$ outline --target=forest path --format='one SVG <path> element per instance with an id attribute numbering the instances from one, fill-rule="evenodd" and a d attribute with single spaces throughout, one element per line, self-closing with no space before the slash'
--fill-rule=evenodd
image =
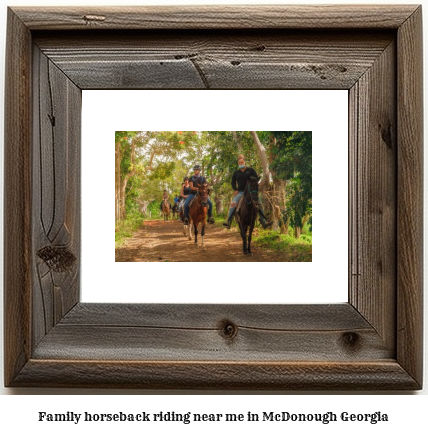
<path id="1" fill-rule="evenodd" d="M 146 220 L 142 228 L 135 232 L 133 236 L 125 241 L 124 245 L 116 249 L 115 256 L 115 262 L 276 262 L 289 261 L 288 254 L 252 246 L 253 256 L 247 256 L 242 253 L 242 241 L 235 222 L 230 231 L 217 225 L 206 225 L 205 236 L 205 251 L 200 247 L 196 249 L 194 239 L 190 240 L 183 233 L 183 224 L 175 219 L 164 222 L 160 220 Z M 201 246 L 201 239 L 199 234 L 198 241 Z"/>

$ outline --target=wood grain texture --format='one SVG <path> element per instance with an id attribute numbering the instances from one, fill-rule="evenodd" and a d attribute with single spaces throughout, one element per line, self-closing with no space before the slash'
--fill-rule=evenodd
<path id="1" fill-rule="evenodd" d="M 31 200 L 30 181 L 30 151 L 31 131 L 28 127 L 31 117 L 30 87 L 31 79 L 31 49 L 30 32 L 13 13 L 9 11 L 7 29 L 7 47 L 14 46 L 13 50 L 6 50 L 5 83 L 5 142 L 4 165 L 4 249 L 5 253 L 4 262 L 4 307 L 5 335 L 4 348 L 5 356 L 4 371 L 5 383 L 9 384 L 30 357 L 31 334 L 30 330 L 31 258 L 31 216 L 29 212 Z"/>
<path id="2" fill-rule="evenodd" d="M 422 339 L 423 323 L 423 184 L 423 80 L 422 49 L 422 9 L 421 7 L 399 28 L 397 41 L 399 50 L 397 70 L 398 78 L 398 137 L 400 145 L 398 152 L 398 255 L 397 260 L 398 268 L 397 297 L 399 308 L 397 322 L 397 358 L 402 365 L 417 382 L 422 383 L 423 357 Z"/>
<path id="3" fill-rule="evenodd" d="M 34 45 L 33 54 L 33 136 L 32 159 L 33 163 L 32 202 L 33 223 L 32 230 L 34 255 L 33 262 L 34 277 L 33 304 L 34 311 L 44 313 L 33 317 L 33 346 L 37 345 L 40 340 L 79 300 L 80 277 L 78 257 L 80 253 L 80 153 L 81 91 L 43 54 Z"/>
<path id="4" fill-rule="evenodd" d="M 65 37 L 56 32 L 35 37 L 35 44 L 81 89 L 142 89 L 226 89 L 349 89 L 372 65 L 394 38 L 392 31 L 378 32 L 325 32 L 313 31 L 279 31 L 271 32 L 261 31 L 248 34 L 241 31 L 224 31 L 158 32 L 121 33 L 106 33 L 97 38 L 84 31 L 79 36 Z"/>
<path id="5" fill-rule="evenodd" d="M 421 12 L 417 6 L 368 6 L 159 8 L 19 8 L 9 9 L 6 86 L 5 225 L 5 382 L 7 386 L 48 386 L 257 389 L 417 389 L 422 387 L 422 97 Z M 80 92 L 82 88 L 349 88 L 350 126 L 350 248 L 349 303 L 334 305 L 96 305 L 78 303 L 79 284 Z"/>
<path id="6" fill-rule="evenodd" d="M 201 361 L 299 361 L 366 361 L 372 359 L 392 359 L 395 353 L 387 348 L 379 335 L 350 304 L 332 305 L 294 305 L 161 305 L 79 304 L 45 338 L 33 353 L 33 358 L 44 359 L 96 360 Z M 226 332 L 227 326 L 234 327 L 233 335 Z"/>
<path id="7" fill-rule="evenodd" d="M 128 7 L 50 7 L 36 9 L 28 7 L 14 7 L 13 10 L 27 27 L 33 30 L 40 29 L 46 30 L 85 29 L 201 29 L 257 29 L 266 28 L 270 29 L 283 28 L 289 29 L 316 28 L 328 29 L 333 28 L 370 28 L 383 29 L 390 28 L 397 29 L 416 9 L 417 5 L 278 5 L 265 6 L 257 5 L 229 6 L 225 5 L 201 6 Z"/>
<path id="8" fill-rule="evenodd" d="M 350 137 L 350 181 L 351 191 L 350 226 L 351 239 L 351 278 L 350 301 L 356 308 L 377 331 L 389 348 L 395 349 L 396 307 L 396 242 L 396 222 L 397 142 L 396 107 L 396 83 L 395 66 L 396 50 L 395 43 L 391 42 L 374 64 L 358 81 L 350 93 L 350 122 L 353 133 Z"/>
<path id="9" fill-rule="evenodd" d="M 418 389 L 418 385 L 398 363 L 393 361 L 357 363 L 260 362 L 161 362 L 111 362 L 98 360 L 86 361 L 31 360 L 21 371 L 15 380 L 15 386 L 62 387 L 84 387 L 166 389 L 177 388 L 181 389 L 266 390 L 390 390 L 396 389 L 407 390 Z"/>
<path id="10" fill-rule="evenodd" d="M 249 305 L 241 304 L 237 305 L 219 304 L 117 304 L 92 303 L 78 303 L 61 322 L 64 325 L 73 325 L 122 326 L 151 327 L 206 329 L 211 330 L 218 329 L 220 324 L 227 320 L 235 324 L 256 329 L 285 330 L 338 330 L 347 331 L 351 329 L 363 329 L 368 330 L 372 328 L 358 312 L 357 310 L 347 303 L 339 304 L 313 305 L 303 304 L 281 305 L 259 304 Z"/>

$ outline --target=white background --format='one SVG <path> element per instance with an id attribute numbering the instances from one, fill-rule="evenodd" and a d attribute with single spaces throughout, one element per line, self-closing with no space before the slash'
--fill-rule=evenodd
<path id="1" fill-rule="evenodd" d="M 246 90 L 226 91 L 83 91 L 82 172 L 82 302 L 207 303 L 335 303 L 348 301 L 348 199 L 348 94 L 346 90 L 324 91 L 250 91 Z M 210 263 L 203 267 L 192 267 L 191 273 L 193 281 L 201 281 L 200 285 L 189 285 L 186 279 L 175 280 L 174 285 L 159 285 L 160 276 L 180 276 L 187 267 L 182 263 L 151 263 L 115 262 L 113 238 L 114 216 L 114 131 L 165 130 L 233 130 L 246 131 L 250 129 L 260 131 L 284 130 L 313 131 L 313 262 L 287 263 Z M 204 255 L 203 251 L 195 252 L 194 244 L 183 237 L 179 242 L 188 243 L 188 255 Z M 205 238 L 206 248 L 210 249 L 210 229 L 208 225 Z M 247 282 L 251 275 L 251 291 L 242 281 Z M 96 257 L 98 266 L 94 266 L 93 257 Z"/>
<path id="2" fill-rule="evenodd" d="M 145 396 L 146 391 L 114 391 L 71 389 L 7 389 L 1 388 L 3 381 L 1 371 L 0 379 L 0 425 L 2 432 L 19 432 L 26 429 L 35 432 L 39 431 L 56 433 L 60 430 L 67 432 L 93 432 L 94 427 L 83 426 L 38 424 L 37 419 L 37 411 L 65 412 L 70 411 L 110 412 L 115 411 L 157 411 L 162 410 L 213 412 L 279 411 L 286 411 L 290 409 L 300 412 L 332 411 L 339 412 L 349 409 L 358 412 L 367 412 L 382 411 L 390 414 L 391 423 L 373 425 L 362 423 L 357 423 L 347 426 L 341 424 L 335 425 L 250 425 L 230 426 L 204 425 L 204 432 L 235 431 L 241 427 L 248 432 L 289 432 L 316 430 L 322 432 L 343 432 L 345 427 L 349 433 L 360 433 L 364 430 L 380 433 L 407 431 L 423 432 L 427 428 L 426 411 L 428 403 L 427 390 L 428 374 L 425 366 L 425 386 L 422 392 L 416 392 L 407 396 L 402 393 L 395 393 L 385 396 L 381 393 L 360 394 L 356 392 L 336 394 L 297 393 L 282 391 L 261 396 L 261 392 L 252 396 L 245 396 L 233 391 L 225 395 L 221 392 L 209 391 L 201 396 L 194 396 L 191 391 L 182 396 L 173 395 L 175 391 L 169 391 L 169 396 L 163 396 L 165 392 L 155 392 L 155 396 Z M 119 0 L 76 0 L 72 2 L 49 1 L 45 0 L 19 1 L 9 0 L 8 5 L 66 5 L 119 4 Z M 4 51 L 6 20 L 6 7 L 0 8 L 0 42 L 0 76 L 4 78 Z M 98 425 L 97 427 L 106 431 L 125 429 L 129 432 L 144 432 L 148 427 L 136 425 L 133 428 L 121 425 Z M 415 2 L 402 0 L 397 2 L 390 0 L 359 1 L 352 0 L 352 3 L 403 3 L 414 4 Z M 201 430 L 200 425 L 184 426 L 173 425 L 174 430 Z M 262 1 L 234 0 L 235 4 L 262 3 Z M 188 0 L 187 4 L 211 4 L 219 2 L 207 0 L 200 2 L 192 2 Z M 164 425 L 158 428 L 150 426 L 150 432 L 160 431 L 161 428 L 171 429 L 170 425 Z M 424 59 L 428 58 L 427 51 L 428 43 L 425 35 L 424 42 Z M 324 0 L 311 0 L 300 4 L 328 3 Z M 144 1 L 127 0 L 126 4 L 149 4 Z M 0 121 L 0 142 L 3 146 L 3 123 Z M 170 0 L 161 4 L 178 4 L 187 2 Z M 424 85 L 424 102 L 428 101 L 427 94 L 427 86 Z M 424 29 L 428 29 L 428 24 L 425 12 L 424 17 Z M 3 87 L 0 85 L 0 100 L 3 100 Z M 3 119 L 3 105 L 0 104 L 0 118 Z M 93 397 L 88 394 L 105 394 L 106 396 Z M 335 0 L 329 3 L 350 3 Z M 273 0 L 264 3 L 284 3 Z M 0 316 L 3 311 L 0 298 Z M 428 332 L 425 325 L 425 343 Z M 151 0 L 150 5 L 161 3 Z M 425 313 L 428 308 L 425 300 Z M 4 357 L 0 354 L 1 364 Z M 4 326 L 0 320 L 0 329 Z M 427 68 L 425 63 L 425 78 Z M 424 109 L 425 117 L 428 111 Z"/>

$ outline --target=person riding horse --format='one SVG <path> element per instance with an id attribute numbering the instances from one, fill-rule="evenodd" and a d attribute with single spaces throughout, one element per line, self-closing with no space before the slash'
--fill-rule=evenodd
<path id="1" fill-rule="evenodd" d="M 227 222 L 222 224 L 228 229 L 230 229 L 232 219 L 234 215 L 237 206 L 244 193 L 247 182 L 250 177 L 259 178 L 256 172 L 252 167 L 247 167 L 245 161 L 244 157 L 240 154 L 238 161 L 238 165 L 239 169 L 234 172 L 232 178 L 232 187 L 235 192 L 230 205 Z M 266 229 L 272 225 L 272 222 L 269 222 L 265 216 L 261 207 L 261 203 L 258 210 L 260 223 L 261 223 L 262 227 Z"/>
<path id="2" fill-rule="evenodd" d="M 189 180 L 190 192 L 184 204 L 184 209 L 185 213 L 184 224 L 187 225 L 189 224 L 189 204 L 191 200 L 195 197 L 200 186 L 206 182 L 205 178 L 202 176 L 200 174 L 201 167 L 198 165 L 193 166 L 194 174 Z M 208 197 L 207 203 L 208 201 L 208 217 L 207 222 L 212 224 L 215 222 L 212 216 L 212 210 L 213 208 L 212 203 Z"/>
<path id="3" fill-rule="evenodd" d="M 181 211 L 184 205 L 185 201 L 192 192 L 190 188 L 189 180 L 188 176 L 184 177 L 180 194 L 180 198 L 178 204 L 178 213 L 180 217 L 181 215 Z"/>
<path id="4" fill-rule="evenodd" d="M 161 204 L 160 205 L 160 210 L 162 210 L 162 205 L 164 200 L 168 200 L 167 201 L 171 210 L 172 206 L 171 203 L 169 201 L 169 196 L 167 190 L 164 190 Z"/>

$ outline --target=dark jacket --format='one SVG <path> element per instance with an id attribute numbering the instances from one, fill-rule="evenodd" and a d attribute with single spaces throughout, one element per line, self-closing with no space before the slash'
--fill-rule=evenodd
<path id="1" fill-rule="evenodd" d="M 253 168 L 247 167 L 244 171 L 238 170 L 237 170 L 233 173 L 231 185 L 232 185 L 233 190 L 238 191 L 244 191 L 247 183 L 248 179 L 252 176 L 257 178 L 258 176 L 256 172 Z"/>

